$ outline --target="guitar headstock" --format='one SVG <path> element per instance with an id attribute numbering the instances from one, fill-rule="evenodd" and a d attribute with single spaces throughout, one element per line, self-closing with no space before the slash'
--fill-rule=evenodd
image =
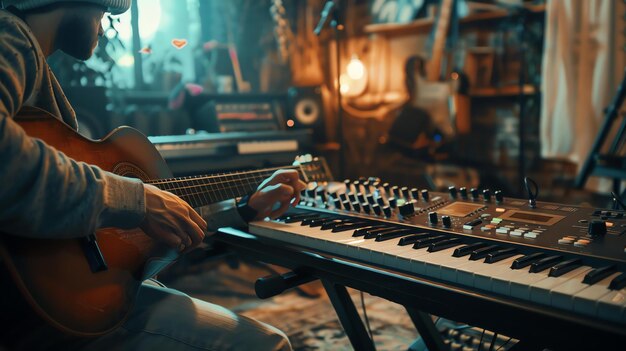
<path id="1" fill-rule="evenodd" d="M 297 156 L 293 164 L 295 166 L 297 166 L 303 179 L 307 183 L 315 182 L 318 183 L 326 183 L 332 181 L 333 179 L 332 175 L 324 158 L 322 157 L 314 157 L 309 154 Z"/>

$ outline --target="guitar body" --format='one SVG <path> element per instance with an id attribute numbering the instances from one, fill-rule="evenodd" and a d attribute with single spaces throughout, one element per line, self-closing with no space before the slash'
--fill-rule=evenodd
<path id="1" fill-rule="evenodd" d="M 67 333 L 83 336 L 95 336 L 104 334 L 114 329 L 122 323 L 130 310 L 142 281 L 151 276 L 177 258 L 176 253 L 155 242 L 139 229 L 123 230 L 111 228 L 96 231 L 97 243 L 108 266 L 108 270 L 92 273 L 79 239 L 61 240 L 31 239 L 0 233 L 0 248 L 1 262 L 7 266 L 17 287 L 36 312 L 50 324 Z M 74 159 L 97 165 L 103 169 L 121 175 L 145 180 L 171 177 L 170 171 L 158 152 L 143 134 L 131 128 L 118 128 L 102 140 L 94 141 L 85 138 L 63 123 L 39 109 L 28 108 L 22 110 L 16 120 L 30 136 L 39 138 Z"/>

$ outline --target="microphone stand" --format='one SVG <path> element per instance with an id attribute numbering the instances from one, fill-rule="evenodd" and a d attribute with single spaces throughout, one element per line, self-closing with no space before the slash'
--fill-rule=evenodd
<path id="1" fill-rule="evenodd" d="M 342 98 L 340 78 L 341 76 L 341 56 L 340 45 L 341 33 L 345 26 L 341 23 L 340 12 L 337 4 L 338 0 L 333 1 L 329 0 L 326 3 L 321 13 L 320 21 L 314 30 L 314 35 L 319 36 L 323 28 L 330 18 L 330 25 L 333 29 L 336 45 L 336 75 L 337 83 L 336 87 L 337 107 L 337 124 L 338 122 L 337 134 L 339 146 L 339 179 L 345 178 L 345 143 L 343 129 L 343 117 Z"/>

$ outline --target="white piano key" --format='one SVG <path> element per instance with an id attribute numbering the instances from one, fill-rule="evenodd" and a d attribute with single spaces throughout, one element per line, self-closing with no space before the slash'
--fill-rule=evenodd
<path id="1" fill-rule="evenodd" d="M 516 255 L 500 261 L 489 264 L 484 262 L 484 268 L 474 272 L 473 282 L 473 286 L 482 290 L 488 291 L 492 291 L 492 275 L 510 270 L 510 267 L 514 260 L 520 257 L 523 257 L 523 255 Z"/>
<path id="2" fill-rule="evenodd" d="M 428 266 L 426 268 L 426 274 L 433 277 L 437 278 L 442 279 L 442 272 L 444 267 L 448 267 L 452 266 L 457 262 L 461 263 L 466 261 L 468 256 L 464 257 L 454 257 L 453 254 L 456 248 L 465 245 L 461 244 L 448 250 L 442 250 L 448 253 L 445 255 L 439 255 L 433 256 L 429 258 Z"/>
<path id="3" fill-rule="evenodd" d="M 511 296 L 527 300 L 530 298 L 530 293 L 529 286 L 548 277 L 549 268 L 538 273 L 529 273 L 529 266 L 516 270 L 512 269 L 495 272 L 492 277 L 491 288 L 493 292 L 507 296 Z"/>
<path id="4" fill-rule="evenodd" d="M 602 319 L 623 323 L 626 322 L 626 316 L 625 312 L 626 304 L 626 288 L 619 290 L 609 290 L 609 292 L 598 300 L 597 306 L 596 315 Z"/>
<path id="5" fill-rule="evenodd" d="M 573 310 L 578 313 L 594 316 L 596 315 L 598 300 L 612 291 L 608 289 L 608 288 L 611 281 L 621 273 L 617 272 L 591 285 L 582 283 L 582 279 L 579 283 L 583 289 L 573 295 Z"/>
<path id="6" fill-rule="evenodd" d="M 539 303 L 547 305 L 551 305 L 551 291 L 561 285 L 572 279 L 575 280 L 582 281 L 585 274 L 589 272 L 593 268 L 585 266 L 581 266 L 558 277 L 548 277 L 531 285 L 530 288 L 530 300 Z M 550 268 L 545 271 L 550 271 Z"/>

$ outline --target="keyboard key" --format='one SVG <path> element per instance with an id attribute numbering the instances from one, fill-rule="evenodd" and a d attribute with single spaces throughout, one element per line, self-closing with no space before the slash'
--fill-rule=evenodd
<path id="1" fill-rule="evenodd" d="M 554 255 L 556 256 L 551 256 L 544 258 L 541 259 L 532 263 L 529 272 L 532 273 L 537 273 L 542 271 L 556 264 L 561 261 L 562 261 L 563 257 L 562 256 Z"/>
<path id="2" fill-rule="evenodd" d="M 478 260 L 485 258 L 488 254 L 492 252 L 500 249 L 502 247 L 495 245 L 491 245 L 485 247 L 479 248 L 473 251 L 470 255 L 469 259 L 473 261 Z"/>
<path id="3" fill-rule="evenodd" d="M 594 269 L 587 274 L 583 279 L 583 283 L 588 284 L 594 284 L 610 275 L 616 271 L 616 267 L 612 265 L 608 265 L 610 266 L 601 267 L 601 268 Z"/>
<path id="4" fill-rule="evenodd" d="M 581 259 L 576 258 L 578 259 L 572 259 L 564 261 L 555 265 L 550 269 L 549 276 L 552 277 L 558 277 L 579 267 L 583 264 L 582 263 Z"/>
<path id="5" fill-rule="evenodd" d="M 513 248 L 505 248 L 507 249 L 503 249 L 492 252 L 490 252 L 487 256 L 485 260 L 485 263 L 490 264 L 503 260 L 517 254 L 517 249 Z"/>
<path id="6" fill-rule="evenodd" d="M 453 255 L 455 257 L 460 257 L 471 254 L 474 250 L 487 246 L 485 245 L 488 245 L 482 242 L 478 242 L 476 243 L 470 244 L 456 249 Z"/>
<path id="7" fill-rule="evenodd" d="M 543 253 L 534 253 L 522 257 L 514 261 L 511 267 L 513 269 L 517 270 L 528 266 L 534 262 L 547 256 Z"/>

